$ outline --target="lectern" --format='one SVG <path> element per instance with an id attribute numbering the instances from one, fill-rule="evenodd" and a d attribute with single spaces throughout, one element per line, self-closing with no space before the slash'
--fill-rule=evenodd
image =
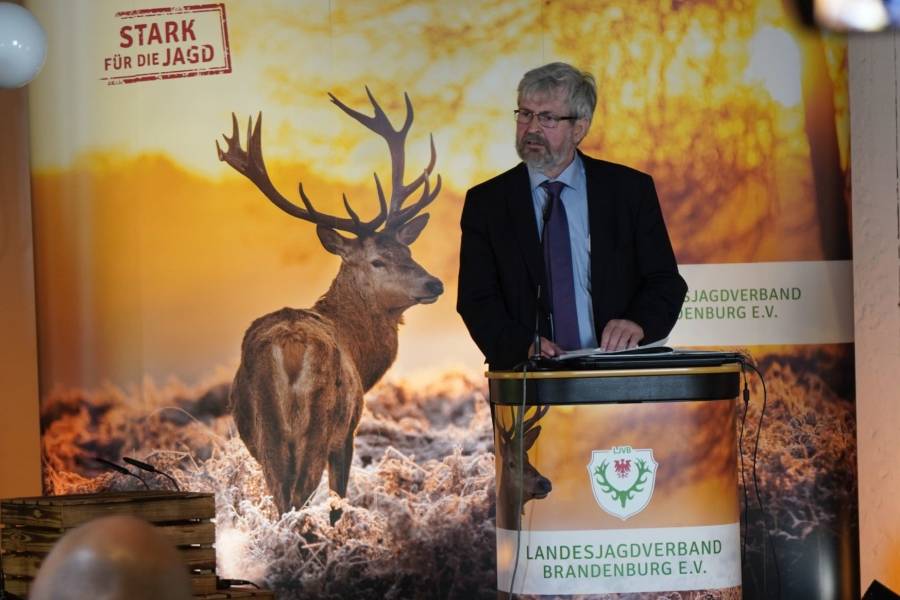
<path id="1" fill-rule="evenodd" d="M 741 582 L 736 405 L 740 384 L 740 356 L 730 353 L 662 350 L 652 354 L 590 356 L 571 361 L 544 361 L 518 371 L 488 372 L 496 454 L 497 482 L 497 589 L 527 596 L 554 596 L 716 590 L 716 596 L 740 597 Z"/>

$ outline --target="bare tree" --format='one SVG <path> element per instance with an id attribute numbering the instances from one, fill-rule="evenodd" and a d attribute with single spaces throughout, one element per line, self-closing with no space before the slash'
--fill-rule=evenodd
<path id="1" fill-rule="evenodd" d="M 277 191 L 267 172 L 262 155 L 260 114 L 255 125 L 249 121 L 247 150 L 241 149 L 236 116 L 231 137 L 223 136 L 228 148 L 223 152 L 217 143 L 218 157 L 249 179 L 273 204 L 294 217 L 316 224 L 318 238 L 325 249 L 343 259 L 338 273 L 327 292 L 309 309 L 284 308 L 255 320 L 243 336 L 240 365 L 233 382 L 229 403 L 241 438 L 261 466 L 274 501 L 282 512 L 301 507 L 316 488 L 327 464 L 330 488 L 343 497 L 347 491 L 355 433 L 363 406 L 363 394 L 379 380 L 396 358 L 399 326 L 404 311 L 412 305 L 434 303 L 443 291 L 443 284 L 412 259 L 409 247 L 428 222 L 428 214 L 418 214 L 437 197 L 442 183 L 438 174 L 433 191 L 428 180 L 437 159 L 432 138 L 430 163 L 414 181 L 404 184 L 405 140 L 413 120 L 412 104 L 406 94 L 406 121 L 397 131 L 366 87 L 374 112 L 372 117 L 353 110 L 329 94 L 330 100 L 343 111 L 387 141 L 392 163 L 390 199 L 386 199 L 379 177 L 375 175 L 380 211 L 372 220 L 362 221 L 343 196 L 348 217 L 332 216 L 316 211 L 300 183 L 299 194 L 304 207 L 292 203 Z M 405 207 L 405 201 L 421 187 L 422 193 L 417 201 Z M 354 237 L 343 237 L 338 231 L 350 232 Z M 339 518 L 339 511 L 332 511 L 332 520 Z"/>

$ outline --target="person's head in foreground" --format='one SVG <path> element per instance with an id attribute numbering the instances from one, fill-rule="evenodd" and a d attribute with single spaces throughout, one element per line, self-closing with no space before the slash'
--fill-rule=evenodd
<path id="1" fill-rule="evenodd" d="M 187 569 L 174 546 L 157 528 L 140 519 L 126 516 L 110 516 L 91 521 L 71 531 L 61 538 L 44 561 L 29 594 L 29 600 L 188 600 L 191 596 L 191 587 Z"/>

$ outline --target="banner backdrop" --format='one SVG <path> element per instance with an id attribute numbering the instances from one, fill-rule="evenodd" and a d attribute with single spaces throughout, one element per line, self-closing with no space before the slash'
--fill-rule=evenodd
<path id="1" fill-rule="evenodd" d="M 278 0 L 178 6 L 121 0 L 27 2 L 48 32 L 49 58 L 30 95 L 44 477 L 47 494 L 132 487 L 92 459 L 136 457 L 172 474 L 185 488 L 216 493 L 219 575 L 259 581 L 284 597 L 493 597 L 495 588 L 493 443 L 480 357 L 455 312 L 459 217 L 466 188 L 514 165 L 515 86 L 526 69 L 560 59 L 595 73 L 600 99 L 584 152 L 653 174 L 671 237 L 690 291 L 670 345 L 744 348 L 766 378 L 767 394 L 754 378 L 742 431 L 743 503 L 749 509 L 743 580 L 744 597 L 795 597 L 846 598 L 857 593 L 855 439 L 849 215 L 846 48 L 843 41 L 799 30 L 778 0 L 743 2 L 518 1 L 480 2 Z M 234 418 L 227 399 L 242 358 L 242 338 L 257 321 L 243 348 L 244 364 L 272 365 L 254 343 L 283 335 L 306 336 L 303 354 L 277 357 L 284 369 L 265 378 L 243 370 L 236 387 L 247 401 Z M 262 407 L 251 399 L 263 384 L 307 399 Z M 388 228 L 378 244 L 360 244 L 351 233 Z M 390 216 L 380 219 L 379 188 Z M 337 238 L 311 221 L 344 231 Z"/>

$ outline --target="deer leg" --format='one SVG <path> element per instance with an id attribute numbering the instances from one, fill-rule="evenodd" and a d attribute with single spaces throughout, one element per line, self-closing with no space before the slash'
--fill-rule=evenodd
<path id="1" fill-rule="evenodd" d="M 351 431 L 344 440 L 342 447 L 333 450 L 329 455 L 329 487 L 343 498 L 346 494 L 350 473 L 353 451 L 354 433 Z"/>
<path id="2" fill-rule="evenodd" d="M 270 438 L 260 438 L 257 443 L 253 444 L 254 449 L 258 447 L 261 451 L 253 455 L 263 472 L 267 487 L 278 510 L 282 514 L 291 510 L 291 495 L 296 477 L 295 468 L 293 464 L 293 456 L 278 435 Z M 248 436 L 244 439 L 253 439 Z"/>
<path id="3" fill-rule="evenodd" d="M 291 503 L 295 508 L 300 509 L 315 491 L 319 484 L 325 467 L 325 457 L 317 453 L 314 448 L 310 448 L 306 439 L 293 445 L 293 459 L 292 470 L 284 475 L 292 481 L 293 486 L 290 492 Z"/>
<path id="4" fill-rule="evenodd" d="M 259 440 L 265 445 L 266 451 L 263 460 L 259 461 L 263 469 L 268 487 L 279 510 L 282 514 L 294 509 L 301 509 L 319 485 L 325 466 L 325 458 L 310 454 L 307 440 L 293 441 L 274 438 L 267 440 Z"/>
<path id="5" fill-rule="evenodd" d="M 353 451 L 354 433 L 352 429 L 345 439 L 342 446 L 330 452 L 328 461 L 329 479 L 329 487 L 338 494 L 342 498 L 346 496 L 350 473 Z M 342 513 L 341 509 L 337 508 L 332 510 L 330 516 L 331 524 L 334 525 L 340 517 Z"/>
<path id="6" fill-rule="evenodd" d="M 293 506 L 292 494 L 296 477 L 296 467 L 294 460 L 293 444 L 288 444 L 288 448 L 284 448 L 278 443 L 279 448 L 273 448 L 273 454 L 278 454 L 278 459 L 270 455 L 265 473 L 269 489 L 275 498 L 277 506 L 282 514 L 291 510 Z M 276 445 L 270 440 L 269 444 Z"/>
<path id="7" fill-rule="evenodd" d="M 260 466 L 263 472 L 267 487 L 279 512 L 283 514 L 291 509 L 291 492 L 294 486 L 295 472 L 293 465 L 294 454 L 290 449 L 285 447 L 285 432 L 274 424 L 281 423 L 281 419 L 260 419 L 260 410 L 273 410 L 270 395 L 256 391 L 262 386 L 252 387 L 246 396 L 235 392 L 240 389 L 251 386 L 256 382 L 240 380 L 243 374 L 240 370 L 232 388 L 231 402 L 233 417 L 241 438 L 250 453 Z M 265 424 L 262 428 L 259 423 Z"/>

